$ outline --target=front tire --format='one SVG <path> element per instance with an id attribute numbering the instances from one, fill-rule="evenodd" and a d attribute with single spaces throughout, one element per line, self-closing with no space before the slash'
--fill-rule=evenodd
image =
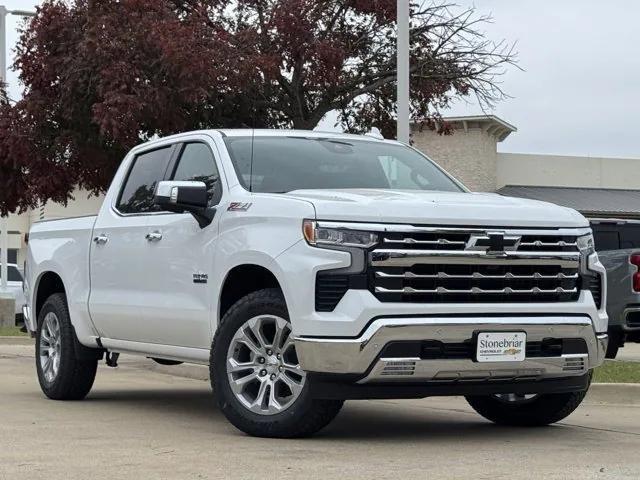
<path id="1" fill-rule="evenodd" d="M 549 425 L 562 420 L 574 412 L 586 396 L 587 390 L 576 392 L 553 394 L 527 395 L 519 396 L 511 394 L 484 396 L 467 396 L 466 398 L 471 407 L 483 417 L 497 424 L 511 426 L 525 426 L 529 427 Z"/>
<path id="2" fill-rule="evenodd" d="M 211 351 L 210 374 L 213 391 L 220 409 L 229 421 L 240 430 L 252 436 L 282 438 L 302 437 L 312 435 L 327 425 L 339 412 L 344 402 L 333 400 L 319 400 L 311 398 L 308 379 L 305 372 L 300 369 L 295 351 L 295 345 L 290 336 L 291 330 L 287 308 L 282 293 L 277 289 L 264 289 L 247 295 L 234 304 L 225 315 L 216 332 Z"/>
<path id="3" fill-rule="evenodd" d="M 80 360 L 76 358 L 75 346 L 77 339 L 71 323 L 65 296 L 58 293 L 49 297 L 44 304 L 38 316 L 38 325 L 36 335 L 36 366 L 39 383 L 44 394 L 51 399 L 58 400 L 81 400 L 90 392 L 95 379 L 98 360 Z"/>

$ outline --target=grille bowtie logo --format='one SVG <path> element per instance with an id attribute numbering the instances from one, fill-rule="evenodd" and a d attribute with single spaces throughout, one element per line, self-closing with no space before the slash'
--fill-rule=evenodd
<path id="1" fill-rule="evenodd" d="M 521 237 L 519 236 L 506 235 L 502 232 L 488 232 L 485 234 L 477 234 L 471 235 L 465 247 L 465 251 L 486 252 L 492 254 L 505 254 L 505 252 L 516 251 L 520 245 Z"/>

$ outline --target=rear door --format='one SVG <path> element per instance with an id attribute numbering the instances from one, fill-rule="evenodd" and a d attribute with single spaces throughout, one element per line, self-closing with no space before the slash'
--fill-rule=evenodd
<path id="1" fill-rule="evenodd" d="M 149 275 L 149 243 L 147 239 L 149 218 L 166 214 L 153 205 L 154 190 L 158 182 L 165 178 L 176 151 L 176 144 L 139 152 L 131 163 L 120 190 L 109 205 L 104 205 L 95 223 L 90 264 L 91 291 L 89 305 L 91 316 L 101 336 L 114 339 L 147 342 L 155 338 L 147 330 L 147 318 L 155 312 L 155 279 Z M 153 261 L 163 261 L 158 258 Z"/>
<path id="2" fill-rule="evenodd" d="M 217 241 L 220 212 L 216 212 L 212 223 L 201 229 L 191 214 L 170 214 L 150 217 L 147 226 L 147 231 L 150 237 L 143 255 L 146 266 L 146 275 L 154 280 L 149 285 L 147 295 L 152 301 L 145 315 L 145 327 L 155 343 L 185 347 L 210 348 L 210 335 L 213 298 L 208 280 L 213 268 L 214 251 Z M 223 193 L 220 172 L 213 145 L 203 140 L 195 140 L 179 144 L 175 161 L 170 168 L 169 179 L 180 180 L 202 181 L 207 185 L 209 194 L 209 206 L 214 207 L 220 203 Z"/>

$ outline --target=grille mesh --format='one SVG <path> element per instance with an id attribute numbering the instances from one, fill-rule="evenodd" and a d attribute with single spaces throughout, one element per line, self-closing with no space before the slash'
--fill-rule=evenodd
<path id="1" fill-rule="evenodd" d="M 523 232 L 505 230 L 497 232 L 478 230 L 441 229 L 432 231 L 388 232 L 383 233 L 379 249 L 370 252 L 369 288 L 380 301 L 391 302 L 443 303 L 486 302 L 552 302 L 577 300 L 579 293 L 580 280 L 578 270 L 578 257 L 577 236 Z"/>

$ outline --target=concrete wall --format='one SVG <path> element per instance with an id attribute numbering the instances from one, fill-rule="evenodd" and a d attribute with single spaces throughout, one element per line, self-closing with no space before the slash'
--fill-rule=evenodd
<path id="1" fill-rule="evenodd" d="M 585 157 L 506 153 L 497 153 L 497 188 L 507 185 L 553 186 L 568 187 L 638 189 L 640 185 L 640 159 Z"/>
<path id="2" fill-rule="evenodd" d="M 488 133 L 480 125 L 470 124 L 466 130 L 460 127 L 456 128 L 452 135 L 440 135 L 426 128 L 421 132 L 413 128 L 412 131 L 414 146 L 423 152 L 463 183 L 472 191 L 495 191 L 497 183 L 496 175 L 497 165 L 497 140 L 495 136 Z"/>

